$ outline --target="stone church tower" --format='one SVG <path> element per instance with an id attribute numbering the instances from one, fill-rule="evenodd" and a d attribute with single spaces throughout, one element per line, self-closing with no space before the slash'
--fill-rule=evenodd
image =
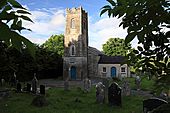
<path id="1" fill-rule="evenodd" d="M 88 52 L 88 17 L 87 12 L 80 7 L 78 8 L 66 9 L 66 23 L 64 41 L 64 54 L 63 77 L 66 81 L 66 79 L 73 80 L 80 80 L 86 77 L 87 77 L 88 71 L 87 72 L 88 66 L 87 68 Z"/>

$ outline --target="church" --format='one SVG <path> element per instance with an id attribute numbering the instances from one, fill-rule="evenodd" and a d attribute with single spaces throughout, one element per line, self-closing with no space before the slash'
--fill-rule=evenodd
<path id="1" fill-rule="evenodd" d="M 122 76 L 126 77 L 130 76 L 130 70 L 126 63 L 122 65 L 122 63 L 124 60 L 122 56 L 118 56 L 112 57 L 104 55 L 102 52 L 93 47 L 88 46 L 88 13 L 81 7 L 77 7 L 79 8 L 70 8 L 72 9 L 67 8 L 66 11 L 66 22 L 64 38 L 64 47 L 63 68 L 63 77 L 64 79 L 73 80 L 81 80 L 87 77 L 91 78 L 96 77 L 122 77 Z"/>

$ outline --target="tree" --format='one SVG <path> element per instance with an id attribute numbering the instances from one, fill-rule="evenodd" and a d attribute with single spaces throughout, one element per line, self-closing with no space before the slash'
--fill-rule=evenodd
<path id="1" fill-rule="evenodd" d="M 27 39 L 21 35 L 20 34 L 22 30 L 31 30 L 22 26 L 22 24 L 23 20 L 33 22 L 28 16 L 25 15 L 30 15 L 30 13 L 20 4 L 15 0 L 1 0 L 0 3 L 0 41 L 2 41 L 8 46 L 12 46 L 16 48 L 17 50 L 21 51 L 23 47 L 24 48 L 26 48 L 30 51 L 28 52 L 34 56 L 35 52 L 35 49 L 34 44 Z"/>
<path id="2" fill-rule="evenodd" d="M 103 52 L 107 55 L 112 56 L 126 56 L 127 54 L 131 49 L 131 44 L 130 43 L 127 45 L 125 45 L 125 43 L 124 39 L 116 38 L 112 38 L 108 39 L 108 40 L 104 45 L 103 43 L 103 47 L 101 48 L 103 48 Z"/>
<path id="3" fill-rule="evenodd" d="M 112 0 L 106 0 L 110 3 L 102 8 L 101 15 L 104 13 L 108 12 L 108 16 L 110 17 L 114 17 L 121 18 L 122 20 L 121 24 L 123 28 L 127 28 L 128 35 L 126 37 L 125 42 L 128 43 L 132 41 L 136 36 L 139 44 L 142 44 L 142 46 L 138 46 L 138 49 L 129 54 L 129 60 L 133 61 L 133 58 L 137 58 L 140 59 L 136 66 L 142 69 L 142 71 L 152 73 L 149 75 L 154 75 L 157 79 L 157 83 L 158 89 L 164 89 L 169 90 L 170 88 L 170 63 L 169 59 L 170 53 L 170 30 L 167 28 L 170 28 L 170 1 L 168 0 L 117 0 L 117 2 L 116 2 Z"/>
<path id="4" fill-rule="evenodd" d="M 7 81 L 9 81 L 12 75 L 16 72 L 17 78 L 17 80 L 22 81 L 27 81 L 32 79 L 35 72 L 37 74 L 37 78 L 39 79 L 46 78 L 56 78 L 60 76 L 62 76 L 63 68 L 63 61 L 61 56 L 60 56 L 56 53 L 48 50 L 37 45 L 36 46 L 36 51 L 35 58 L 32 57 L 27 49 L 23 49 L 22 52 L 19 52 L 16 48 L 12 47 L 8 47 L 4 42 L 3 44 L 0 40 L 0 78 L 4 78 Z"/>
<path id="5" fill-rule="evenodd" d="M 58 78 L 56 77 L 62 76 L 63 70 L 63 61 L 62 57 L 55 52 L 51 51 L 50 51 L 47 49 L 40 46 L 39 48 L 37 45 L 36 57 L 37 69 L 37 73 L 39 78 Z"/>
<path id="6" fill-rule="evenodd" d="M 43 47 L 50 51 L 56 52 L 58 55 L 63 56 L 64 52 L 64 35 L 60 34 L 61 35 L 52 35 L 43 45 L 42 43 L 42 47 Z"/>

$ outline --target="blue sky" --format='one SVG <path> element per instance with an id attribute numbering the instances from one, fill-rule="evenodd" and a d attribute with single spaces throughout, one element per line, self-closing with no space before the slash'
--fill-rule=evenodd
<path id="1" fill-rule="evenodd" d="M 32 30 L 32 32 L 25 31 L 21 33 L 33 42 L 40 44 L 44 43 L 51 35 L 58 34 L 64 34 L 65 24 L 65 10 L 66 8 L 70 8 L 82 6 L 88 13 L 88 15 L 89 21 L 88 19 L 89 27 L 89 46 L 95 47 L 100 50 L 102 50 L 102 44 L 104 44 L 109 38 L 114 37 L 126 38 L 124 37 L 128 34 L 127 33 L 125 29 L 124 31 L 122 27 L 119 27 L 119 22 L 120 24 L 121 20 L 114 18 L 108 18 L 108 16 L 106 15 L 102 15 L 104 16 L 100 17 L 100 10 L 103 6 L 107 4 L 106 0 L 16 0 L 20 3 L 30 11 L 32 15 L 30 17 L 34 22 L 35 23 L 24 22 L 24 25 Z M 132 42 L 133 47 L 136 46 L 136 41 Z"/>

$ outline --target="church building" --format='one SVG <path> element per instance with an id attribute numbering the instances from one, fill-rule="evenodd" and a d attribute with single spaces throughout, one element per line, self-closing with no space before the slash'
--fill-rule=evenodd
<path id="1" fill-rule="evenodd" d="M 104 54 L 95 48 L 91 47 L 88 46 L 88 15 L 86 11 L 81 7 L 77 7 L 79 8 L 73 8 L 71 9 L 67 8 L 66 11 L 66 22 L 64 38 L 64 44 L 63 71 L 63 77 L 66 81 L 66 79 L 71 80 L 81 80 L 87 77 L 102 77 L 100 71 L 101 73 L 101 69 L 103 69 L 100 64 L 100 69 L 99 67 L 99 63 L 101 56 L 105 56 Z M 109 75 L 110 74 L 106 75 L 109 76 Z"/>

